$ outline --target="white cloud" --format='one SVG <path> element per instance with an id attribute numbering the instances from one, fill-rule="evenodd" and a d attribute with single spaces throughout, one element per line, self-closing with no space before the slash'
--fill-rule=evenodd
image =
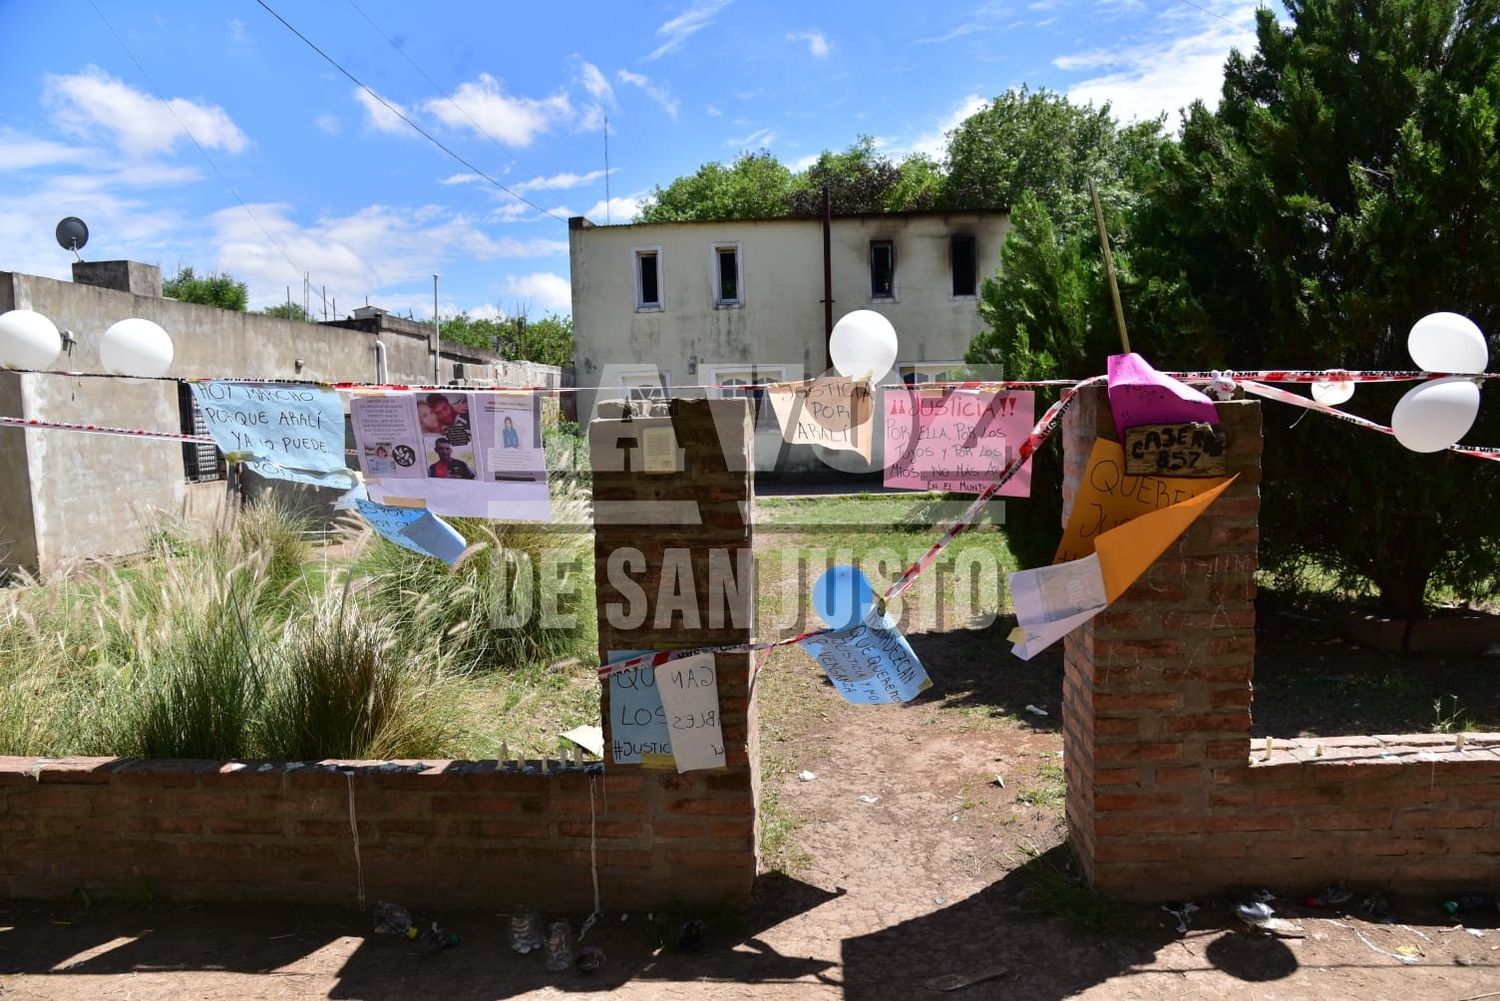
<path id="1" fill-rule="evenodd" d="M 725 140 L 723 145 L 730 148 L 741 149 L 754 149 L 767 148 L 774 142 L 778 135 L 777 130 L 770 128 L 762 128 L 753 131 L 743 137 L 732 137 Z"/>
<path id="2" fill-rule="evenodd" d="M 571 287 L 567 278 L 552 272 L 534 272 L 522 275 L 507 275 L 503 287 L 504 293 L 517 297 L 523 306 L 534 304 L 547 311 L 571 312 Z"/>
<path id="3" fill-rule="evenodd" d="M 947 133 L 959 125 L 970 116 L 988 105 L 988 101 L 977 94 L 968 94 L 954 105 L 951 111 L 942 118 L 931 131 L 923 133 L 906 141 L 891 139 L 876 139 L 876 146 L 889 156 L 900 156 L 910 154 L 923 154 L 939 160 L 945 155 L 947 143 Z"/>
<path id="4" fill-rule="evenodd" d="M 53 236 L 57 220 L 68 215 L 82 216 L 90 226 L 92 236 L 87 252 L 91 259 L 128 258 L 169 264 L 176 260 L 196 260 L 211 253 L 202 242 L 201 221 L 190 218 L 177 208 L 176 198 L 146 199 L 141 192 L 152 187 L 182 183 L 193 172 L 180 168 L 165 168 L 147 164 L 124 164 L 117 168 L 93 172 L 53 173 L 30 185 L 20 176 L 8 177 L 0 187 L 0 232 L 5 233 L 4 268 L 63 280 L 69 278 L 73 255 L 58 248 Z"/>
<path id="5" fill-rule="evenodd" d="M 572 213 L 572 215 L 581 215 L 598 224 L 608 222 L 613 224 L 627 222 L 633 219 L 647 199 L 647 192 L 638 192 L 630 195 L 609 198 L 608 202 L 600 200 L 583 213 Z"/>
<path id="6" fill-rule="evenodd" d="M 335 115 L 330 113 L 321 113 L 314 120 L 316 127 L 323 132 L 329 135 L 339 135 L 342 130 L 341 120 Z"/>
<path id="7" fill-rule="evenodd" d="M 511 200 L 497 207 L 488 215 L 488 221 L 495 222 L 516 222 L 526 220 L 533 211 L 531 206 L 519 201 Z"/>
<path id="8" fill-rule="evenodd" d="M 481 183 L 485 181 L 483 177 L 476 173 L 468 172 L 460 172 L 449 176 L 445 178 L 439 179 L 438 183 L 444 185 L 459 185 L 477 183 Z"/>
<path id="9" fill-rule="evenodd" d="M 1214 15 L 1226 17 L 1231 24 L 1203 12 L 1174 10 L 1158 17 L 1157 25 L 1147 40 L 1105 50 L 1089 50 L 1054 58 L 1053 65 L 1066 72 L 1108 71 L 1073 84 L 1067 91 L 1068 98 L 1076 102 L 1109 103 L 1116 118 L 1122 121 L 1150 119 L 1164 112 L 1171 115 L 1200 98 L 1211 108 L 1217 105 L 1222 86 L 1224 64 L 1232 48 L 1249 49 L 1255 46 L 1253 5 L 1239 2 L 1220 5 Z"/>
<path id="10" fill-rule="evenodd" d="M 804 31 L 790 32 L 786 34 L 786 40 L 794 42 L 806 41 L 809 52 L 814 58 L 826 58 L 831 50 L 831 46 L 826 37 L 821 31 L 814 29 Z"/>
<path id="11" fill-rule="evenodd" d="M 940 35 L 920 38 L 915 41 L 917 45 L 939 44 L 957 39 L 985 29 L 989 26 L 973 21 L 961 23 L 948 31 Z"/>
<path id="12" fill-rule="evenodd" d="M 595 182 L 605 177 L 607 172 L 601 169 L 581 174 L 566 172 L 548 177 L 540 176 L 509 186 L 518 193 L 542 190 L 561 190 L 574 188 Z M 616 171 L 612 169 L 607 173 L 612 173 Z"/>
<path id="13" fill-rule="evenodd" d="M 399 115 L 410 115 L 403 106 L 381 95 L 378 99 L 362 88 L 355 87 L 353 95 L 366 112 L 365 124 L 367 128 L 380 132 L 416 136 L 415 131 L 409 128 Z"/>
<path id="14" fill-rule="evenodd" d="M 792 172 L 800 172 L 805 170 L 817 162 L 821 155 L 820 152 L 806 155 L 795 160 L 787 165 Z"/>
<path id="15" fill-rule="evenodd" d="M 581 61 L 579 71 L 579 79 L 583 86 L 594 99 L 613 106 L 616 100 L 614 91 L 606 76 L 592 63 L 585 61 Z"/>
<path id="16" fill-rule="evenodd" d="M 705 113 L 711 117 L 717 118 L 722 117 L 723 112 L 713 104 L 710 104 L 705 107 Z"/>
<path id="17" fill-rule="evenodd" d="M 263 204 L 250 206 L 260 224 L 239 206 L 219 211 L 210 218 L 217 252 L 216 266 L 250 283 L 253 307 L 276 302 L 293 269 L 280 250 L 266 238 L 262 225 L 298 266 L 309 270 L 320 286 L 326 283 L 330 296 L 351 301 L 427 277 L 448 260 L 485 261 L 501 258 L 536 258 L 565 253 L 566 240 L 493 238 L 467 217 L 434 205 L 402 208 L 375 204 L 343 216 L 325 215 L 306 225 L 296 222 L 286 204 Z"/>
<path id="18" fill-rule="evenodd" d="M 222 107 L 174 97 L 164 103 L 149 94 L 137 90 L 92 65 L 74 76 L 47 75 L 43 102 L 52 110 L 55 123 L 67 133 L 87 137 L 105 133 L 112 135 L 120 150 L 128 156 L 141 157 L 170 151 L 190 133 L 203 147 L 237 153 L 247 147 L 249 141 Z"/>
<path id="19" fill-rule="evenodd" d="M 673 119 L 677 118 L 680 104 L 679 100 L 673 96 L 668 88 L 654 82 L 645 75 L 622 69 L 617 72 L 617 79 L 624 84 L 640 88 L 663 108 Z"/>
<path id="20" fill-rule="evenodd" d="M 559 123 L 573 119 L 574 109 L 565 93 L 542 99 L 509 96 L 503 91 L 499 80 L 482 72 L 475 80 L 461 83 L 448 98 L 427 100 L 423 109 L 450 128 L 486 135 L 507 145 L 524 147 Z"/>
<path id="21" fill-rule="evenodd" d="M 730 0 L 699 0 L 684 12 L 668 20 L 657 28 L 656 34 L 665 40 L 642 61 L 650 62 L 679 49 L 691 36 L 709 25 Z"/>
<path id="22" fill-rule="evenodd" d="M 244 22 L 237 18 L 232 18 L 227 23 L 230 33 L 232 41 L 239 43 L 244 41 L 247 36 Z"/>
<path id="23" fill-rule="evenodd" d="M 9 129 L 0 129 L 0 171 L 19 170 L 70 163 L 83 164 L 95 158 L 96 154 L 88 149 L 47 140 Z"/>

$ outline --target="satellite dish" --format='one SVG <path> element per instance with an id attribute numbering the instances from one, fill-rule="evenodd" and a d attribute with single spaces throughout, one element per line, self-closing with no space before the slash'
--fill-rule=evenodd
<path id="1" fill-rule="evenodd" d="M 84 221 L 76 217 L 66 217 L 59 222 L 56 228 L 56 238 L 58 243 L 63 249 L 72 251 L 81 258 L 79 251 L 86 245 L 89 234 L 88 228 Z"/>

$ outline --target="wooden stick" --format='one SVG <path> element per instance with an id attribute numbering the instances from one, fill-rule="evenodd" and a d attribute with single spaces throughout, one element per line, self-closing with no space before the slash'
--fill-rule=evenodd
<path id="1" fill-rule="evenodd" d="M 1117 284 L 1110 246 L 1101 204 L 1094 181 L 1091 177 L 1088 182 L 1089 192 L 1092 200 L 1112 303 L 1123 352 L 1129 354 L 1130 348 L 1122 304 Z"/>

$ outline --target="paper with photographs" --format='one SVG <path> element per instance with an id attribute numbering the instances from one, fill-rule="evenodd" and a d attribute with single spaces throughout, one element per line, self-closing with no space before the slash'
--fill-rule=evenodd
<path id="1" fill-rule="evenodd" d="M 546 466 L 542 446 L 541 397 L 530 393 L 499 392 L 424 392 L 356 393 L 351 404 L 351 416 L 361 466 L 372 502 L 401 507 L 424 507 L 435 514 L 518 521 L 547 521 L 550 516 Z"/>

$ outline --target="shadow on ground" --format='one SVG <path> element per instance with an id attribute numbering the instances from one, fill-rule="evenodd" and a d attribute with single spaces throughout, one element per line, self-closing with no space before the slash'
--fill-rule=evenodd
<path id="1" fill-rule="evenodd" d="M 516 956 L 508 946 L 508 919 L 499 915 L 473 914 L 438 915 L 444 929 L 460 933 L 460 946 L 436 954 L 401 938 L 372 934 L 370 920 L 353 909 L 252 905 L 95 904 L 81 896 L 64 903 L 0 903 L 0 975 L 37 975 L 65 980 L 116 975 L 181 974 L 172 991 L 149 996 L 196 996 L 192 974 L 225 973 L 256 975 L 286 982 L 288 995 L 320 994 L 333 998 L 402 999 L 421 997 L 503 999 L 547 988 L 568 992 L 611 991 L 629 982 L 688 982 L 708 980 L 750 985 L 823 978 L 831 962 L 782 955 L 758 938 L 762 931 L 840 896 L 776 873 L 759 880 L 756 905 L 745 916 L 707 920 L 708 935 L 700 947 L 685 950 L 679 942 L 682 916 L 652 921 L 644 914 L 602 917 L 583 944 L 603 947 L 607 957 L 603 970 L 592 974 L 547 972 L 540 953 Z"/>

